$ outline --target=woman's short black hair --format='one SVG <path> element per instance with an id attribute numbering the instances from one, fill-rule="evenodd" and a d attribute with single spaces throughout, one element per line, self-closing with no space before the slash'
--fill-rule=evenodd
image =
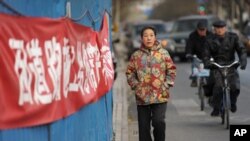
<path id="1" fill-rule="evenodd" d="M 146 26 L 142 28 L 141 33 L 141 37 L 143 37 L 143 34 L 145 30 L 150 29 L 154 32 L 154 33 L 156 37 L 156 29 L 154 27 L 150 26 Z"/>

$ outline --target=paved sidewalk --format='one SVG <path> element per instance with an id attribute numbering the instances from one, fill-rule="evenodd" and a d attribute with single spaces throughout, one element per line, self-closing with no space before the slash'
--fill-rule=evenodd
<path id="1" fill-rule="evenodd" d="M 114 86 L 113 97 L 114 106 L 113 109 L 113 128 L 115 135 L 115 141 L 128 141 L 128 129 L 127 106 L 127 94 L 125 90 L 123 88 L 126 83 L 124 83 L 124 78 L 125 76 L 123 77 L 118 77 L 118 81 L 117 82 Z M 123 75 L 125 74 L 117 74 L 119 75 Z"/>
<path id="2" fill-rule="evenodd" d="M 117 58 L 118 59 L 117 66 L 117 71 L 118 73 L 117 78 L 114 83 L 113 90 L 113 125 L 114 137 L 114 141 L 129 141 L 128 138 L 128 114 L 127 94 L 127 88 L 128 86 L 125 74 L 126 65 L 121 55 L 122 53 L 123 52 L 119 50 L 121 54 L 119 55 L 118 53 Z M 119 46 L 120 48 L 121 50 L 121 46 Z"/>

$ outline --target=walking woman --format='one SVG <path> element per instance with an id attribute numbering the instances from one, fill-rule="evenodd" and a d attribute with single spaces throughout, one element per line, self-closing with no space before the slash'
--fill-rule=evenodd
<path id="1" fill-rule="evenodd" d="M 142 43 L 140 49 L 134 52 L 131 57 L 127 69 L 126 74 L 128 83 L 135 92 L 136 99 L 137 105 L 138 116 L 139 136 L 139 141 L 153 141 L 150 133 L 151 129 L 151 122 L 153 129 L 154 141 L 165 141 L 165 130 L 166 126 L 165 121 L 165 117 L 168 99 L 170 94 L 168 88 L 173 87 L 176 74 L 176 67 L 171 58 L 167 50 L 163 48 L 161 44 L 157 41 L 156 36 L 156 31 L 154 27 L 146 26 L 141 31 L 141 35 Z"/>

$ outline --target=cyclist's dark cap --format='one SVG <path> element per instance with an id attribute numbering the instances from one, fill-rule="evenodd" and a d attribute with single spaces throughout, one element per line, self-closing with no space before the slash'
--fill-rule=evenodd
<path id="1" fill-rule="evenodd" d="M 197 28 L 201 30 L 207 29 L 207 23 L 203 21 L 199 21 L 197 25 Z"/>
<path id="2" fill-rule="evenodd" d="M 213 24 L 214 27 L 220 27 L 218 28 L 222 27 L 225 27 L 226 25 L 225 21 L 219 20 L 220 21 L 215 21 Z"/>

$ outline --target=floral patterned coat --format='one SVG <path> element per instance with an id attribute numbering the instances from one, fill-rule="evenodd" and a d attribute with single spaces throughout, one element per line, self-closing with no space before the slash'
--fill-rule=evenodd
<path id="1" fill-rule="evenodd" d="M 143 46 L 132 55 L 127 68 L 126 74 L 128 83 L 135 92 L 136 96 L 136 101 L 138 105 L 146 105 L 150 104 L 167 102 L 169 97 L 169 87 L 172 87 L 174 84 L 174 80 L 176 76 L 176 67 L 171 58 L 167 50 L 163 48 L 160 44 L 154 46 L 150 49 L 148 49 Z"/>

